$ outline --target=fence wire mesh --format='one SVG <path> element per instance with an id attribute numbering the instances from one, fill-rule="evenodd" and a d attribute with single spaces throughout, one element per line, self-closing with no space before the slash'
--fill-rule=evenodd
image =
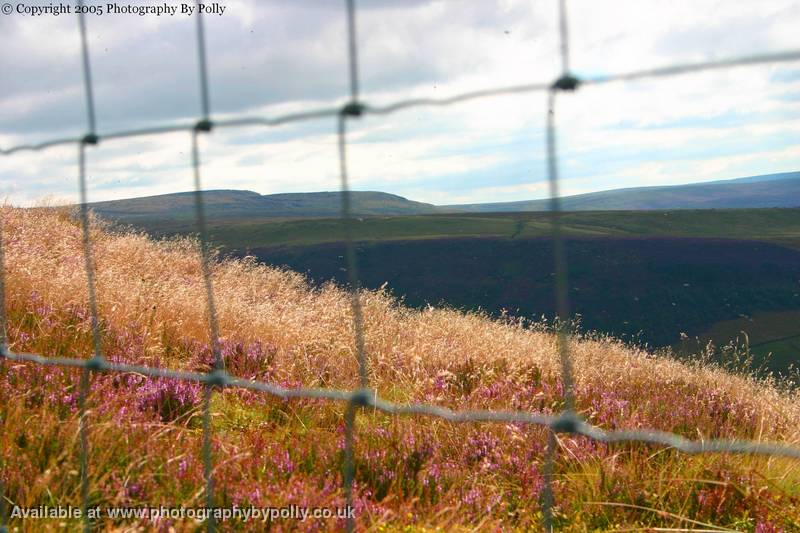
<path id="1" fill-rule="evenodd" d="M 570 71 L 567 0 L 558 0 L 561 74 L 555 81 L 500 87 L 461 93 L 449 97 L 408 99 L 374 107 L 360 100 L 355 0 L 345 0 L 350 95 L 345 105 L 271 117 L 248 116 L 212 121 L 211 114 L 203 16 L 197 9 L 196 38 L 201 109 L 198 120 L 192 123 L 170 124 L 101 134 L 97 132 L 86 22 L 80 9 L 78 16 L 88 131 L 85 135 L 0 148 L 0 156 L 25 151 L 37 151 L 60 145 L 77 144 L 82 241 L 94 351 L 89 359 L 57 357 L 12 352 L 8 347 L 3 224 L 0 216 L 0 355 L 4 360 L 82 369 L 79 391 L 80 491 L 84 531 L 94 528 L 88 517 L 90 479 L 86 400 L 93 372 L 135 373 L 149 377 L 191 381 L 203 384 L 203 453 L 206 505 L 214 507 L 214 464 L 211 446 L 211 400 L 214 390 L 227 387 L 258 391 L 284 399 L 301 398 L 346 402 L 344 456 L 342 477 L 346 506 L 352 506 L 354 474 L 354 438 L 356 415 L 360 408 L 369 407 L 389 415 L 414 415 L 440 418 L 453 423 L 475 422 L 531 424 L 549 428 L 543 472 L 545 484 L 541 497 L 543 530 L 553 531 L 553 477 L 558 434 L 580 435 L 605 443 L 637 443 L 670 447 L 687 454 L 712 453 L 757 454 L 800 459 L 800 448 L 782 444 L 745 440 L 689 440 L 676 434 L 644 429 L 607 431 L 586 422 L 574 411 L 575 400 L 569 344 L 570 334 L 567 264 L 561 227 L 556 115 L 557 94 L 584 86 L 685 74 L 696 72 L 758 64 L 800 61 L 800 49 L 634 71 L 612 75 L 576 78 Z M 385 115 L 412 108 L 427 106 L 448 106 L 472 100 L 522 93 L 546 93 L 546 156 L 550 198 L 551 237 L 554 247 L 556 314 L 562 318 L 556 334 L 561 369 L 564 409 L 557 416 L 515 411 L 469 410 L 457 411 L 429 404 L 398 404 L 384 400 L 369 387 L 368 362 L 364 341 L 364 325 L 355 247 L 347 159 L 347 121 L 366 115 Z M 202 192 L 199 136 L 217 128 L 279 125 L 326 118 L 336 119 L 340 173 L 340 195 L 356 354 L 358 361 L 360 389 L 350 390 L 318 388 L 286 388 L 276 384 L 239 378 L 226 373 L 221 356 L 211 268 L 212 259 Z M 170 369 L 118 363 L 107 360 L 102 353 L 91 238 L 86 173 L 88 147 L 116 139 L 157 135 L 184 131 L 190 134 L 195 204 L 213 367 L 208 373 L 178 371 Z M 8 532 L 7 496 L 0 478 L 0 533 Z M 209 513 L 205 526 L 209 532 L 217 529 L 213 513 Z M 353 531 L 356 525 L 354 517 L 347 517 L 346 530 Z"/>

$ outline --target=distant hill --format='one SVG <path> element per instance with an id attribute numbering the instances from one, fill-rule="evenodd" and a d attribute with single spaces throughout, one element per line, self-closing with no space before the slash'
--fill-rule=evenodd
<path id="1" fill-rule="evenodd" d="M 212 190 L 203 192 L 204 205 L 209 219 L 219 220 L 232 219 L 315 217 L 334 217 L 340 214 L 340 192 L 294 193 L 263 195 L 251 191 L 235 190 Z M 91 208 L 103 217 L 134 224 L 139 221 L 157 219 L 177 221 L 193 220 L 195 216 L 194 191 L 94 203 Z M 383 215 L 428 214 L 438 211 L 434 205 L 409 200 L 399 196 L 381 192 L 357 191 L 352 193 L 352 211 L 358 215 Z"/>
<path id="2" fill-rule="evenodd" d="M 626 188 L 562 197 L 562 209 L 569 211 L 592 210 L 648 210 L 673 209 L 800 207 L 800 171 L 684 185 Z M 462 212 L 549 211 L 549 199 L 527 201 L 441 206 L 439 209 Z"/>
<path id="3" fill-rule="evenodd" d="M 569 211 L 600 210 L 657 210 L 680 209 L 789 207 L 800 207 L 800 171 L 686 185 L 628 188 L 562 197 L 562 209 Z M 214 220 L 241 220 L 248 219 L 336 217 L 340 212 L 340 192 L 291 193 L 263 195 L 251 191 L 235 190 L 211 190 L 203 193 L 208 218 Z M 352 196 L 352 211 L 357 216 L 417 215 L 441 213 L 465 213 L 547 211 L 550 207 L 547 199 L 512 202 L 437 206 L 414 201 L 392 194 L 370 191 L 353 191 Z M 191 222 L 195 216 L 193 191 L 154 196 L 94 203 L 91 207 L 102 216 L 122 222 L 134 224 L 144 221 Z"/>

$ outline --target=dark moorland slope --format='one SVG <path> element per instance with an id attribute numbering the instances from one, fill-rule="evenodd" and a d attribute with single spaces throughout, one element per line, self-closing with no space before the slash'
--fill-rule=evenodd
<path id="1" fill-rule="evenodd" d="M 678 345 L 683 332 L 691 338 L 701 337 L 718 323 L 740 320 L 763 311 L 773 313 L 768 323 L 774 326 L 781 315 L 800 311 L 800 251 L 764 242 L 730 239 L 647 237 L 570 237 L 566 242 L 569 278 L 569 297 L 573 311 L 581 316 L 582 327 L 655 346 Z M 367 288 L 386 286 L 412 306 L 445 304 L 464 309 L 484 309 L 495 316 L 505 309 L 512 315 L 533 318 L 554 315 L 554 281 L 552 243 L 548 238 L 501 239 L 495 238 L 455 238 L 447 239 L 359 243 L 357 250 L 360 278 Z M 331 279 L 347 284 L 343 243 L 311 246 L 255 249 L 250 252 L 265 263 L 287 266 L 320 281 Z M 773 347 L 770 367 L 784 372 L 798 357 L 790 345 L 783 350 Z M 773 337 L 800 336 L 800 326 L 786 324 Z M 738 326 L 756 339 L 758 325 L 746 320 Z M 712 338 L 719 346 L 740 333 L 738 328 L 729 335 Z"/>

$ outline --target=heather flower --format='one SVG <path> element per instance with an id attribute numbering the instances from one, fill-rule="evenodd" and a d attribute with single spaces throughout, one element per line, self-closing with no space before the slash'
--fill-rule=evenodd
<path id="1" fill-rule="evenodd" d="M 493 435 L 489 433 L 481 432 L 469 437 L 467 441 L 466 454 L 467 461 L 471 464 L 478 463 L 483 463 L 487 466 L 491 466 L 495 459 L 496 452 L 500 441 Z"/>
<path id="2" fill-rule="evenodd" d="M 783 533 L 784 529 L 777 526 L 768 521 L 763 521 L 759 520 L 755 526 L 754 533 Z"/>
<path id="3" fill-rule="evenodd" d="M 481 495 L 480 490 L 473 488 L 466 492 L 462 498 L 462 503 L 468 506 L 476 505 Z"/>
<path id="4" fill-rule="evenodd" d="M 295 468 L 294 464 L 290 457 L 288 450 L 279 451 L 274 457 L 273 461 L 275 465 L 280 473 L 286 476 L 291 475 Z"/>
<path id="5" fill-rule="evenodd" d="M 429 486 L 435 488 L 439 488 L 440 482 L 442 478 L 442 472 L 440 467 L 437 463 L 432 463 L 428 467 L 422 482 L 425 487 Z"/>
<path id="6" fill-rule="evenodd" d="M 144 494 L 144 490 L 142 485 L 138 483 L 133 482 L 126 486 L 125 491 L 126 497 L 133 500 L 137 500 L 141 499 Z"/>
<path id="7" fill-rule="evenodd" d="M 178 476 L 183 479 L 187 474 L 190 464 L 189 458 L 185 457 L 179 462 L 178 467 Z"/>
<path id="8" fill-rule="evenodd" d="M 139 410 L 145 412 L 151 412 L 158 415 L 163 422 L 172 421 L 179 419 L 196 407 L 199 403 L 202 396 L 202 385 L 195 382 L 162 378 L 152 378 L 145 381 L 136 391 L 136 402 Z"/>

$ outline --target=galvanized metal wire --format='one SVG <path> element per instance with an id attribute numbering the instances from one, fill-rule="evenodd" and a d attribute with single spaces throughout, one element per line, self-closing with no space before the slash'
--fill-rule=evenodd
<path id="1" fill-rule="evenodd" d="M 361 107 L 358 101 L 359 92 L 358 47 L 357 41 L 355 0 L 346 0 L 348 55 L 348 62 L 350 78 L 350 101 L 338 115 L 338 150 L 340 166 L 341 217 L 344 222 L 344 237 L 346 244 L 346 261 L 349 284 L 356 356 L 358 361 L 360 387 L 365 390 L 368 386 L 368 373 L 365 349 L 363 312 L 360 299 L 361 290 L 353 232 L 354 219 L 352 213 L 347 160 L 347 118 L 361 116 Z M 353 508 L 353 494 L 355 474 L 354 453 L 354 439 L 357 409 L 361 403 L 354 395 L 348 403 L 345 414 L 345 444 L 343 462 L 343 480 L 346 509 Z M 346 530 L 351 533 L 355 528 L 355 517 L 348 514 L 346 521 Z"/>
<path id="2" fill-rule="evenodd" d="M 191 160 L 193 172 L 196 217 L 199 234 L 202 274 L 206 295 L 206 304 L 208 323 L 213 360 L 213 366 L 210 372 L 218 372 L 224 369 L 219 340 L 219 328 L 213 287 L 210 242 L 208 234 L 202 190 L 200 153 L 198 135 L 203 132 L 210 132 L 212 128 L 206 52 L 204 28 L 200 0 L 196 0 L 197 15 L 196 20 L 196 32 L 201 110 L 201 118 L 191 132 Z M 213 389 L 211 383 L 206 383 L 204 388 L 202 414 L 203 426 L 202 452 L 204 469 L 206 508 L 214 508 L 214 488 L 212 438 L 212 407 Z M 210 512 L 206 522 L 207 529 L 210 533 L 216 530 L 216 517 Z"/>
<path id="3" fill-rule="evenodd" d="M 95 270 L 93 262 L 88 207 L 88 189 L 86 171 L 86 148 L 88 144 L 96 144 L 96 121 L 86 23 L 82 9 L 78 9 L 81 13 L 78 19 L 81 43 L 82 68 L 86 106 L 88 132 L 78 147 L 79 184 L 80 196 L 80 220 L 82 232 L 84 260 L 91 322 L 94 353 L 92 358 L 96 361 L 102 361 L 101 342 L 95 278 Z M 89 498 L 89 482 L 88 463 L 89 447 L 86 402 L 92 375 L 87 367 L 82 370 L 79 388 L 79 423 L 81 498 L 81 514 L 85 532 L 92 530 L 88 514 Z M 78 7 L 83 8 L 83 0 L 79 0 Z"/>
<path id="4" fill-rule="evenodd" d="M 561 377 L 563 393 L 563 413 L 573 413 L 575 404 L 572 366 L 569 351 L 569 308 L 566 252 L 561 225 L 561 204 L 559 186 L 559 173 L 556 140 L 555 105 L 559 89 L 574 90 L 577 86 L 569 71 L 569 49 L 568 22 L 566 0 L 558 0 L 559 14 L 560 48 L 562 71 L 561 76 L 551 87 L 547 94 L 546 135 L 547 170 L 550 198 L 551 239 L 553 244 L 554 269 L 555 273 L 556 340 L 561 370 Z M 552 428 L 549 433 L 544 457 L 543 474 L 544 485 L 541 496 L 542 514 L 542 523 L 544 531 L 552 531 L 554 498 L 553 488 L 558 445 L 556 433 Z"/>
<path id="5" fill-rule="evenodd" d="M 408 99 L 378 106 L 360 102 L 355 0 L 345 0 L 350 95 L 346 105 L 275 116 L 245 116 L 212 121 L 204 29 L 199 9 L 196 21 L 200 115 L 194 123 L 158 125 L 101 134 L 97 132 L 86 22 L 82 13 L 78 14 L 88 131 L 81 137 L 61 138 L 0 149 L 0 156 L 76 143 L 78 150 L 80 219 L 94 351 L 89 359 L 57 357 L 12 352 L 8 347 L 3 223 L 0 219 L 0 358 L 10 361 L 81 369 L 79 404 L 79 454 L 84 531 L 93 530 L 86 511 L 91 499 L 87 397 L 92 374 L 102 372 L 135 373 L 149 377 L 191 381 L 203 384 L 203 453 L 206 505 L 214 507 L 214 475 L 212 445 L 213 421 L 211 409 L 214 390 L 232 388 L 257 391 L 284 399 L 303 398 L 345 402 L 345 440 L 342 477 L 345 504 L 352 507 L 355 475 L 354 460 L 355 423 L 358 411 L 366 406 L 393 416 L 429 416 L 455 423 L 473 422 L 530 424 L 549 428 L 543 471 L 545 482 L 542 498 L 542 525 L 545 532 L 553 530 L 555 460 L 559 434 L 581 435 L 604 443 L 637 443 L 669 447 L 688 454 L 711 453 L 757 454 L 800 459 L 800 448 L 783 444 L 741 440 L 689 440 L 675 434 L 645 429 L 607 431 L 586 422 L 576 414 L 572 364 L 569 347 L 571 326 L 567 285 L 567 263 L 561 226 L 560 182 L 556 144 L 556 101 L 559 91 L 573 91 L 583 86 L 677 75 L 739 66 L 800 60 L 800 49 L 599 76 L 579 78 L 570 73 L 568 18 L 565 0 L 558 0 L 562 73 L 555 81 L 482 89 L 445 97 Z M 459 411 L 428 404 L 396 404 L 383 399 L 369 387 L 369 370 L 364 338 L 364 322 L 352 222 L 353 218 L 347 159 L 347 121 L 369 114 L 384 115 L 422 106 L 448 106 L 473 100 L 513 94 L 545 92 L 547 99 L 546 140 L 547 172 L 550 189 L 551 234 L 554 246 L 555 298 L 558 318 L 557 341 L 563 390 L 563 409 L 557 416 L 515 411 L 467 410 Z M 199 136 L 218 128 L 280 125 L 327 118 L 336 120 L 340 171 L 340 192 L 353 327 L 355 355 L 358 363 L 360 388 L 351 391 L 320 388 L 285 388 L 276 384 L 233 377 L 225 371 L 219 343 L 220 335 L 212 280 L 214 261 L 211 251 L 202 192 Z M 86 153 L 87 147 L 118 139 L 181 132 L 190 133 L 196 211 L 209 334 L 214 363 L 207 373 L 191 372 L 111 362 L 103 358 L 100 317 L 98 311 L 89 210 Z M 4 485 L 0 478 L 0 533 L 7 532 L 7 505 Z M 212 513 L 205 524 L 209 532 L 217 529 Z M 356 521 L 348 518 L 346 529 L 355 530 Z"/>

